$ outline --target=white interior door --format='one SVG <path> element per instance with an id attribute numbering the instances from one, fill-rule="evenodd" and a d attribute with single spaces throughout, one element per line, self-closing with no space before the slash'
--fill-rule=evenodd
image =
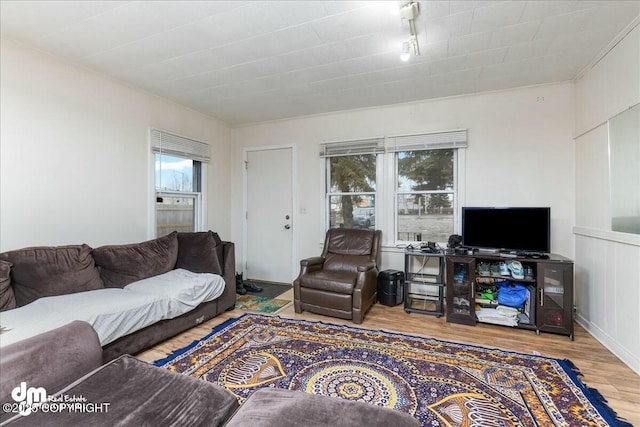
<path id="1" fill-rule="evenodd" d="M 293 223 L 292 213 L 293 200 L 292 147 L 246 152 L 246 251 L 245 278 L 273 282 L 292 283 Z"/>

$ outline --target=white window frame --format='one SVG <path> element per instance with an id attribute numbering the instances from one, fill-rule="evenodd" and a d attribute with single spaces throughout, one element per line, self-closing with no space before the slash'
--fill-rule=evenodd
<path id="1" fill-rule="evenodd" d="M 395 244 L 410 244 L 429 241 L 433 241 L 433 239 L 422 239 L 421 241 L 413 240 L 403 240 L 398 237 L 399 231 L 398 219 L 399 221 L 398 206 L 399 195 L 408 194 L 453 194 L 453 234 L 459 229 L 458 225 L 459 219 L 459 214 L 460 210 L 458 206 L 458 179 L 457 175 L 458 167 L 458 155 L 459 149 L 454 148 L 450 148 L 453 152 L 453 190 L 422 190 L 418 191 L 412 190 L 399 191 L 399 173 L 398 160 L 400 151 L 392 153 L 394 165 L 394 204 L 393 208 L 394 214 L 394 240 Z M 416 151 L 433 151 L 433 149 L 426 148 L 422 150 L 413 150 Z"/>
<path id="2" fill-rule="evenodd" d="M 324 231 L 328 230 L 330 226 L 330 212 L 331 214 L 330 201 L 331 197 L 346 195 L 358 195 L 373 196 L 375 201 L 374 210 L 376 221 L 376 229 L 379 229 L 378 222 L 381 215 L 380 201 L 381 194 L 380 185 L 383 181 L 382 176 L 382 168 L 384 148 L 384 137 L 375 137 L 359 140 L 339 141 L 322 143 L 321 148 L 320 157 L 325 159 L 324 169 L 325 173 L 324 206 Z M 371 154 L 376 156 L 376 173 L 375 186 L 376 190 L 372 192 L 331 192 L 330 157 L 357 155 L 360 154 Z"/>
<path id="3" fill-rule="evenodd" d="M 322 169 L 324 173 L 323 204 L 324 232 L 330 227 L 330 197 L 346 194 L 353 195 L 358 194 L 375 196 L 376 229 L 382 230 L 383 247 L 401 246 L 417 242 L 398 240 L 398 179 L 397 152 L 443 149 L 454 149 L 454 190 L 441 190 L 423 191 L 427 194 L 442 193 L 449 194 L 453 193 L 453 232 L 459 234 L 461 226 L 460 222 L 461 208 L 466 200 L 465 187 L 466 177 L 465 166 L 466 162 L 467 132 L 465 128 L 445 131 L 408 135 L 385 136 L 359 140 L 328 142 L 322 142 L 320 156 L 324 162 Z M 333 156 L 354 154 L 376 154 L 376 191 L 353 193 L 330 192 L 330 166 L 328 158 Z M 437 242 L 443 244 L 447 242 Z"/>
<path id="4" fill-rule="evenodd" d="M 207 231 L 207 184 L 207 165 L 209 161 L 209 145 L 200 141 L 156 128 L 149 128 L 150 166 L 149 170 L 150 182 L 149 224 L 147 233 L 150 238 L 160 237 L 157 233 L 156 215 L 157 197 L 175 197 L 190 198 L 194 200 L 194 231 Z M 200 191 L 179 191 L 157 190 L 156 183 L 155 169 L 156 165 L 156 154 L 163 154 L 188 159 L 200 163 Z"/>

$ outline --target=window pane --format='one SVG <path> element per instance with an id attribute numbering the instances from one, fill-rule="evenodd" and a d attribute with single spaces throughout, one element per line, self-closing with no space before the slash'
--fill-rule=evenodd
<path id="1" fill-rule="evenodd" d="M 398 165 L 398 183 L 399 191 L 423 191 L 446 190 L 453 190 L 454 178 L 453 157 L 453 149 L 441 150 L 403 151 L 397 153 Z"/>
<path id="2" fill-rule="evenodd" d="M 398 194 L 398 201 L 397 211 L 398 219 L 398 240 L 409 241 L 425 241 L 446 242 L 448 238 L 454 231 L 454 225 L 453 216 L 454 212 L 453 199 L 453 194 Z"/>
<path id="3" fill-rule="evenodd" d="M 610 175 L 612 231 L 636 234 L 640 234 L 640 179 L 640 116 L 640 104 L 620 114 L 609 120 L 609 144 L 610 162 L 609 167 Z"/>
<path id="4" fill-rule="evenodd" d="M 156 205 L 156 226 L 157 224 L 156 236 L 163 236 L 173 231 L 186 232 L 190 232 L 194 231 L 195 217 L 194 203 L 195 197 L 171 197 L 163 196 L 157 198 Z"/>
<path id="5" fill-rule="evenodd" d="M 168 191 L 184 191 L 186 192 L 199 191 L 194 188 L 194 160 L 165 155 L 155 154 L 155 175 L 156 189 Z"/>
<path id="6" fill-rule="evenodd" d="M 329 196 L 330 208 L 330 228 L 364 228 L 375 229 L 375 197 L 371 195 L 343 195 L 339 196 Z"/>
<path id="7" fill-rule="evenodd" d="M 371 192 L 375 191 L 376 181 L 376 154 L 342 156 L 329 158 L 330 176 L 330 192 Z"/>

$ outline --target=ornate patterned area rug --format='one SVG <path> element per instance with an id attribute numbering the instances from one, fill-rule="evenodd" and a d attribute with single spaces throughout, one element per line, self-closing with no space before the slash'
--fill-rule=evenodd
<path id="1" fill-rule="evenodd" d="M 598 392 L 587 388 L 579 381 L 576 368 L 568 361 L 473 346 L 395 333 L 261 315 L 247 314 L 217 326 L 211 334 L 164 359 L 154 362 L 158 366 L 223 386 L 236 395 L 240 404 L 260 387 L 275 387 L 366 402 L 413 414 L 425 426 L 621 426 L 631 425 L 618 419 Z"/>

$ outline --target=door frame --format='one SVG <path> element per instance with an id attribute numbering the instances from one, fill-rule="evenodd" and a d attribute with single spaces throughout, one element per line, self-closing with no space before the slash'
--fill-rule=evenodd
<path id="1" fill-rule="evenodd" d="M 297 258 L 297 217 L 298 213 L 297 208 L 297 187 L 296 182 L 297 175 L 296 160 L 296 144 L 290 144 L 243 147 L 242 168 L 243 182 L 242 229 L 242 264 L 243 273 L 246 271 L 247 263 L 248 227 L 248 218 L 247 214 L 248 204 L 248 183 L 247 166 L 249 152 L 267 151 L 285 149 L 291 149 L 291 215 L 292 219 L 291 224 L 292 229 L 291 238 L 291 284 L 298 273 Z"/>

